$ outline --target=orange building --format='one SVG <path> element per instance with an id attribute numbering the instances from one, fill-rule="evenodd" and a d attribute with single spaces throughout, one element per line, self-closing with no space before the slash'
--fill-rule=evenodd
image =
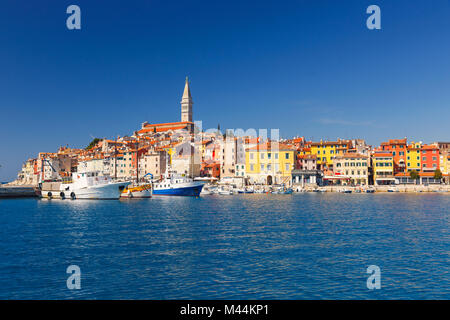
<path id="1" fill-rule="evenodd" d="M 432 144 L 430 145 L 422 145 L 421 150 L 421 172 L 433 172 L 438 169 L 440 168 L 439 148 L 436 144 Z"/>
<path id="2" fill-rule="evenodd" d="M 406 165 L 407 143 L 407 139 L 405 138 L 403 139 L 392 139 L 387 142 L 383 142 L 380 147 L 381 151 L 388 152 L 392 154 L 393 159 L 394 167 L 393 166 L 394 173 L 405 172 L 406 170 Z"/>

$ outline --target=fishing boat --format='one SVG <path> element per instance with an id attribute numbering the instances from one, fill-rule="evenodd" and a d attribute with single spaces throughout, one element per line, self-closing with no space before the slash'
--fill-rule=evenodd
<path id="1" fill-rule="evenodd" d="M 284 186 L 281 187 L 273 190 L 272 190 L 271 194 L 291 194 L 293 193 L 293 189 L 291 188 L 287 188 Z"/>
<path id="2" fill-rule="evenodd" d="M 55 198 L 65 199 L 67 198 L 74 199 L 119 199 L 122 192 L 131 182 L 117 182 L 111 179 L 110 175 L 102 175 L 98 172 L 84 172 L 82 173 L 73 173 L 71 180 L 67 179 L 60 184 L 59 193 L 55 189 L 49 190 L 41 189 L 41 196 L 50 199 Z"/>
<path id="3" fill-rule="evenodd" d="M 151 198 L 152 196 L 152 188 L 151 184 L 144 184 L 142 185 L 134 185 L 136 186 L 131 185 L 127 186 L 122 192 L 120 197 L 123 198 L 130 198 L 128 199 L 134 198 L 138 199 L 143 198 Z"/>
<path id="4" fill-rule="evenodd" d="M 167 173 L 162 176 L 160 180 L 152 182 L 153 190 L 153 195 L 156 196 L 164 195 L 167 196 L 199 196 L 205 183 L 206 182 L 200 181 L 195 181 L 192 179 L 182 175 L 178 175 L 174 173 Z"/>
<path id="5" fill-rule="evenodd" d="M 211 195 L 216 193 L 217 187 L 214 187 L 209 185 L 205 185 L 202 190 L 200 194 L 201 195 Z"/>
<path id="6" fill-rule="evenodd" d="M 293 189 L 289 188 L 286 188 L 288 189 L 282 190 L 278 193 L 280 194 L 291 194 L 293 193 Z"/>
<path id="7" fill-rule="evenodd" d="M 233 195 L 233 191 L 228 189 L 226 189 L 222 187 L 222 188 L 219 189 L 218 192 L 219 195 Z"/>
<path id="8" fill-rule="evenodd" d="M 240 194 L 251 194 L 256 192 L 253 189 L 249 188 L 245 188 L 243 189 L 239 189 L 236 191 Z"/>

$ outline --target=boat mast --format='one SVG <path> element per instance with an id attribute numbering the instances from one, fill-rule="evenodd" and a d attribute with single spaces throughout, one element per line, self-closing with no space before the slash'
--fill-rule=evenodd
<path id="1" fill-rule="evenodd" d="M 137 185 L 139 182 L 139 168 L 138 164 L 139 162 L 138 158 L 139 154 L 139 143 L 137 139 L 136 144 L 136 181 Z"/>
<path id="2" fill-rule="evenodd" d="M 115 181 L 117 178 L 117 138 L 116 136 L 115 143 L 115 149 L 114 156 L 115 154 L 114 161 L 114 169 L 115 167 L 114 175 Z"/>

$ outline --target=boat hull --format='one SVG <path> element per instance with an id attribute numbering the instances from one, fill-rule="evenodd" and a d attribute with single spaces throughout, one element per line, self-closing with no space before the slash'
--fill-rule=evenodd
<path id="1" fill-rule="evenodd" d="M 72 199 L 72 192 L 74 195 L 73 199 L 82 199 L 105 200 L 115 200 L 119 199 L 122 191 L 131 182 L 114 182 L 116 183 L 111 183 L 99 185 L 91 186 L 69 190 L 51 191 L 47 191 L 43 190 L 41 193 L 42 197 L 46 198 L 67 199 Z"/>
<path id="2" fill-rule="evenodd" d="M 138 199 L 145 198 L 151 198 L 152 196 L 151 186 L 147 185 L 146 186 L 130 187 L 126 188 L 121 194 L 120 198 L 127 198 L 129 199 L 134 198 Z"/>
<path id="3" fill-rule="evenodd" d="M 158 196 L 163 196 L 161 195 L 170 196 L 199 196 L 201 192 L 204 185 L 205 184 L 194 184 L 196 185 L 188 186 L 177 187 L 162 189 L 164 188 L 157 189 L 156 187 L 153 191 L 153 195 Z"/>

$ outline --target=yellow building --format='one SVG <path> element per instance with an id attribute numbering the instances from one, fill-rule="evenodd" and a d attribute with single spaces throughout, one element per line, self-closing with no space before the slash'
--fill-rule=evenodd
<path id="1" fill-rule="evenodd" d="M 317 164 L 320 169 L 333 169 L 333 159 L 337 156 L 341 156 L 346 154 L 347 150 L 351 148 L 351 141 L 347 140 L 339 140 L 337 141 L 325 141 L 315 142 L 311 143 L 311 154 L 312 154 L 317 156 Z"/>
<path id="2" fill-rule="evenodd" d="M 394 171 L 394 162 L 393 155 L 388 152 L 381 152 L 373 154 L 372 159 L 372 165 L 374 177 L 374 184 L 378 185 L 395 184 Z"/>
<path id="3" fill-rule="evenodd" d="M 406 170 L 409 172 L 415 170 L 418 172 L 421 170 L 420 152 L 422 144 L 421 142 L 412 142 L 407 146 L 406 157 Z"/>
<path id="4" fill-rule="evenodd" d="M 268 142 L 266 143 L 260 144 L 246 150 L 246 173 L 250 183 L 273 184 L 279 184 L 284 183 L 289 186 L 291 182 L 291 172 L 294 168 L 295 160 L 295 150 L 286 145 L 274 142 Z"/>
<path id="5" fill-rule="evenodd" d="M 443 175 L 447 175 L 448 176 L 449 172 L 450 166 L 450 154 L 449 154 L 443 153 L 445 154 L 440 154 L 440 169 Z"/>

